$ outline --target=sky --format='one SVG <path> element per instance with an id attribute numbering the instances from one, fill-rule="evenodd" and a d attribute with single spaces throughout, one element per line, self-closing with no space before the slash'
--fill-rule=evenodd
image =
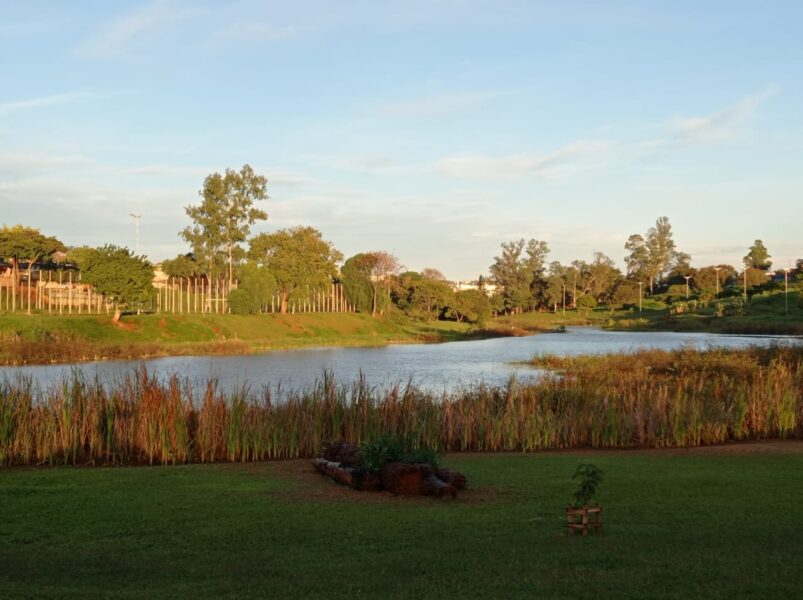
<path id="1" fill-rule="evenodd" d="M 486 272 L 503 242 L 525 237 L 548 241 L 551 260 L 589 259 L 602 250 L 623 267 L 625 239 L 648 229 L 660 215 L 670 217 L 678 249 L 692 254 L 692 265 L 739 264 L 754 239 L 763 239 L 779 268 L 803 256 L 803 2 L 637 1 L 322 0 L 211 2 L 168 0 L 141 2 L 0 0 L 0 223 L 30 225 L 71 245 L 136 245 L 133 213 L 142 215 L 140 250 L 155 262 L 189 250 L 177 233 L 190 223 L 183 207 L 197 203 L 205 175 L 248 164 L 268 179 L 267 221 L 254 227 L 253 233 L 297 225 L 314 226 L 347 257 L 361 251 L 390 250 L 408 269 L 439 268 L 449 279 L 470 279 Z"/>

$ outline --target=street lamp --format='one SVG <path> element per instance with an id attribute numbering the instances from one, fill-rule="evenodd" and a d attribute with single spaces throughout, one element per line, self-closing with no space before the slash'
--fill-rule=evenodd
<path id="1" fill-rule="evenodd" d="M 641 314 L 642 310 L 642 290 L 643 282 L 638 282 L 639 290 L 639 311 Z"/>
<path id="2" fill-rule="evenodd" d="M 130 212 L 130 216 L 135 219 L 136 235 L 136 251 L 135 253 L 138 257 L 140 253 L 140 241 L 139 226 L 140 220 L 142 215 L 138 215 Z"/>
<path id="3" fill-rule="evenodd" d="M 785 289 L 785 313 L 787 316 L 789 312 L 788 307 L 789 309 L 788 302 L 788 276 L 790 269 L 788 267 L 784 269 Z"/>
<path id="4" fill-rule="evenodd" d="M 715 274 L 716 278 L 716 289 L 715 298 L 718 298 L 719 292 L 719 271 L 723 268 L 721 267 L 714 267 Z"/>
<path id="5" fill-rule="evenodd" d="M 566 286 L 564 283 L 562 286 L 562 312 L 565 317 L 566 299 Z"/>
<path id="6" fill-rule="evenodd" d="M 693 277 L 690 275 L 686 275 L 688 276 L 684 276 L 684 278 L 686 281 L 686 300 L 690 299 L 689 298 L 689 280 Z"/>

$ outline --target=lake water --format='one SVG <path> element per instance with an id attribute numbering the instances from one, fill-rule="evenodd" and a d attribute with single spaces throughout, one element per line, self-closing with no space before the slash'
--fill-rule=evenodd
<path id="1" fill-rule="evenodd" d="M 104 361 L 61 365 L 0 367 L 0 377 L 30 376 L 41 389 L 57 384 L 76 370 L 91 379 L 98 377 L 104 382 L 118 381 L 134 369 L 143 366 L 151 373 L 161 377 L 176 374 L 198 387 L 211 378 L 217 379 L 221 389 L 230 390 L 246 383 L 256 392 L 269 385 L 272 389 L 295 390 L 310 388 L 327 369 L 334 373 L 336 380 L 344 383 L 352 381 L 362 372 L 370 386 L 385 386 L 410 380 L 422 387 L 437 391 L 471 385 L 481 381 L 490 384 L 504 384 L 512 374 L 521 379 L 538 376 L 540 371 L 524 364 L 534 356 L 543 354 L 568 355 L 631 352 L 642 348 L 671 349 L 689 346 L 700 349 L 711 347 L 735 348 L 781 342 L 800 343 L 800 338 L 777 336 L 739 336 L 696 333 L 653 332 L 615 332 L 589 328 L 567 328 L 566 333 L 548 333 L 531 336 L 433 344 L 398 345 L 362 348 L 321 348 L 275 351 L 245 356 L 190 356 L 120 361 Z"/>

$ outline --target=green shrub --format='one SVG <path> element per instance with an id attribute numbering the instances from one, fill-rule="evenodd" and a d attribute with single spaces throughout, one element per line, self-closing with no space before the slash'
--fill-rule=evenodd
<path id="1" fill-rule="evenodd" d="M 249 291 L 244 289 L 233 289 L 228 296 L 228 303 L 232 313 L 235 314 L 254 314 L 256 311 L 255 303 L 253 298 Z"/>

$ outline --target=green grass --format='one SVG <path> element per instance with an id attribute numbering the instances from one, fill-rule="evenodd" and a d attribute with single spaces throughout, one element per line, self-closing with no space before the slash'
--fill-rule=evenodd
<path id="1" fill-rule="evenodd" d="M 455 502 L 366 495 L 332 485 L 301 463 L 264 463 L 253 465 L 194 465 L 182 467 L 17 469 L 0 472 L 0 597 L 9 598 L 249 598 L 344 598 L 367 597 L 408 598 L 776 598 L 797 596 L 803 564 L 803 505 L 800 501 L 800 477 L 803 461 L 798 442 L 787 442 L 776 452 L 722 453 L 705 451 L 564 453 L 450 456 L 445 462 L 467 474 L 472 489 Z M 562 511 L 573 490 L 572 471 L 583 460 L 591 460 L 606 472 L 601 492 L 606 532 L 597 538 L 566 537 Z"/>
<path id="2" fill-rule="evenodd" d="M 474 334 L 468 324 L 442 321 L 419 322 L 397 314 L 375 319 L 368 315 L 345 313 L 291 314 L 289 315 L 129 315 L 124 318 L 125 328 L 115 326 L 108 315 L 92 316 L 0 315 L 0 363 L 84 360 L 98 358 L 118 358 L 173 354 L 236 353 L 307 346 L 346 345 L 375 345 L 404 342 L 463 340 Z"/>

